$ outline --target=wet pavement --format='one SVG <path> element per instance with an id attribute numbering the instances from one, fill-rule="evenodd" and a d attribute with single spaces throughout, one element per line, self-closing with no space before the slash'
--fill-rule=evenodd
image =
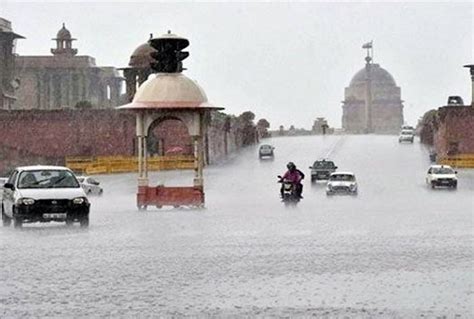
<path id="1" fill-rule="evenodd" d="M 136 174 L 124 174 L 98 177 L 104 187 L 105 195 L 92 198 L 91 226 L 86 230 L 57 223 L 25 225 L 23 229 L 0 228 L 0 317 L 133 317 L 188 316 L 208 317 L 271 316 L 342 318 L 470 318 L 474 317 L 473 255 L 474 170 L 458 170 L 459 180 L 458 189 L 432 189 L 426 186 L 424 179 L 429 166 L 428 153 L 420 144 L 399 144 L 396 136 L 311 136 L 280 138 L 263 141 L 276 147 L 274 160 L 259 161 L 256 146 L 246 149 L 224 164 L 206 168 L 206 210 L 149 208 L 145 213 L 135 208 Z M 359 185 L 359 196 L 326 196 L 323 183 L 311 185 L 308 166 L 317 158 L 329 156 L 341 170 L 355 172 Z M 307 174 L 302 201 L 295 207 L 285 207 L 279 200 L 279 187 L 276 176 L 283 173 L 287 161 L 293 161 Z M 191 172 L 153 173 L 152 184 L 183 185 L 192 182 Z"/>

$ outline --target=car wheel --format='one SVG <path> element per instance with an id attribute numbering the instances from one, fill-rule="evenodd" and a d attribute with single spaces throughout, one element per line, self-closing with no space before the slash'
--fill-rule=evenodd
<path id="1" fill-rule="evenodd" d="M 91 195 L 92 191 L 90 188 L 87 192 L 87 195 Z"/>
<path id="2" fill-rule="evenodd" d="M 146 211 L 147 209 L 147 205 L 139 205 L 138 208 L 139 211 Z"/>
<path id="3" fill-rule="evenodd" d="M 457 187 L 457 183 L 453 183 L 455 184 L 452 184 L 452 186 L 455 190 Z"/>
<path id="4" fill-rule="evenodd" d="M 81 219 L 80 222 L 80 227 L 85 228 L 87 228 L 89 225 L 89 217 L 85 217 Z"/>
<path id="5" fill-rule="evenodd" d="M 70 218 L 67 218 L 66 221 L 66 225 L 68 226 L 72 226 L 74 223 L 74 219 Z"/>
<path id="6" fill-rule="evenodd" d="M 434 189 L 436 185 L 435 184 L 434 182 L 431 182 L 431 188 Z"/>
<path id="7" fill-rule="evenodd" d="M 98 193 L 99 196 L 102 196 L 103 194 L 103 189 L 100 189 Z"/>
<path id="8" fill-rule="evenodd" d="M 3 203 L 1 208 L 2 210 L 2 222 L 4 227 L 9 227 L 11 224 L 12 219 L 8 216 L 5 214 L 3 205 Z"/>
<path id="9" fill-rule="evenodd" d="M 13 220 L 14 228 L 22 228 L 23 223 L 23 219 L 20 217 L 14 217 Z"/>

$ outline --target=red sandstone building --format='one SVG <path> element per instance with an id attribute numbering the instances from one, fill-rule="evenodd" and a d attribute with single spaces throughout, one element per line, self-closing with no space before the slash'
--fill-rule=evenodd
<path id="1" fill-rule="evenodd" d="M 45 109 L 45 110 L 74 107 L 85 103 L 93 108 L 111 108 L 121 103 L 121 90 L 123 78 L 119 74 L 115 67 L 101 67 L 97 66 L 94 58 L 86 55 L 77 55 L 78 50 L 72 47 L 75 40 L 64 24 L 54 39 L 56 47 L 51 49 L 52 56 L 16 56 L 16 65 L 19 82 L 19 87 L 16 94 L 18 98 L 13 108 L 18 109 Z"/>
<path id="2" fill-rule="evenodd" d="M 0 17 L 0 109 L 9 109 L 13 108 L 16 98 L 16 90 L 19 86 L 19 82 L 16 77 L 15 72 L 15 45 L 17 39 L 22 39 L 23 37 L 13 32 L 11 22 Z"/>
<path id="3" fill-rule="evenodd" d="M 395 134 L 399 132 L 401 127 L 404 122 L 403 113 L 403 107 L 401 97 L 401 89 L 397 85 L 392 75 L 378 64 L 372 63 L 372 58 L 369 54 L 366 58 L 366 66 L 355 74 L 352 79 L 349 86 L 345 88 L 345 99 L 342 106 L 343 110 L 342 126 L 346 132 L 358 134 L 368 133 L 391 134 Z"/>

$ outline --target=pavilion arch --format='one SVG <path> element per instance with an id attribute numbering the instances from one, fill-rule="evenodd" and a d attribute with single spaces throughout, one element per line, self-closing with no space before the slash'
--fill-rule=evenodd
<path id="1" fill-rule="evenodd" d="M 193 139 L 189 133 L 186 123 L 179 116 L 167 114 L 169 115 L 162 115 L 158 117 L 152 122 L 150 124 L 147 130 L 147 152 L 150 156 L 179 155 L 193 155 L 194 152 L 193 147 Z"/>

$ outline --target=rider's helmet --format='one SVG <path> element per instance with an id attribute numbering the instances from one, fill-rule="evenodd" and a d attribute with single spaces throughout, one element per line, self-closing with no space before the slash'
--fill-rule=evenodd
<path id="1" fill-rule="evenodd" d="M 287 165 L 288 170 L 292 171 L 296 169 L 296 165 L 292 162 L 289 162 Z"/>

